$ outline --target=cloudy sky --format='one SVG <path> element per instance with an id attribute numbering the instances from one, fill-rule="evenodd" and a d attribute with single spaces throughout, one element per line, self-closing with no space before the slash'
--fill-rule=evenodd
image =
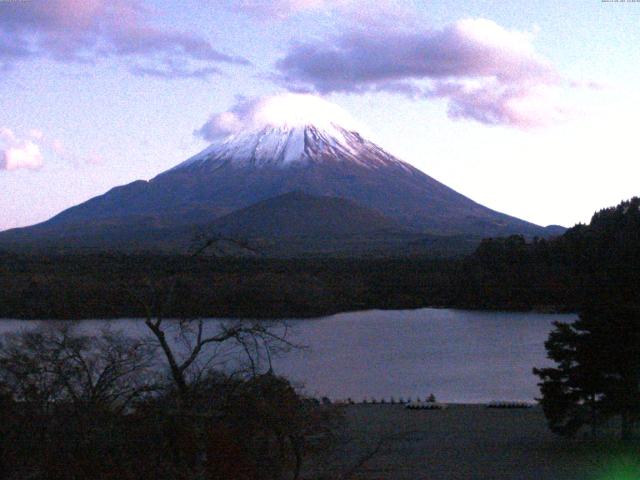
<path id="1" fill-rule="evenodd" d="M 640 107 L 640 3 L 593 0 L 467 0 L 417 1 L 403 0 L 207 0 L 0 0 L 0 229 L 32 224 L 120 184 L 152 177 L 206 147 L 213 135 L 202 134 L 210 119 L 222 117 L 266 96 L 289 91 L 316 93 L 351 113 L 382 147 L 458 191 L 487 206 L 543 225 L 587 222 L 594 211 L 640 193 L 637 135 Z"/>

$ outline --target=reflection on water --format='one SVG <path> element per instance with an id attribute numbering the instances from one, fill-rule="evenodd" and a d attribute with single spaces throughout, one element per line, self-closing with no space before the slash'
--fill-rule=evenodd
<path id="1" fill-rule="evenodd" d="M 351 398 L 355 400 L 425 396 L 433 392 L 439 400 L 453 402 L 483 402 L 493 400 L 531 400 L 538 396 L 537 379 L 531 372 L 533 366 L 548 365 L 543 344 L 554 321 L 573 321 L 574 315 L 464 311 L 443 309 L 419 309 L 421 310 L 351 312 L 312 320 L 290 320 L 290 337 L 295 343 L 307 345 L 307 349 L 292 352 L 274 361 L 275 371 L 303 385 L 309 394 L 337 399 Z M 123 330 L 132 335 L 146 334 L 145 325 L 139 320 L 124 319 L 112 321 L 82 321 L 82 329 L 98 332 L 107 322 L 114 328 Z M 1 320 L 0 333 L 16 330 L 39 323 Z M 209 320 L 212 327 L 219 320 Z"/>

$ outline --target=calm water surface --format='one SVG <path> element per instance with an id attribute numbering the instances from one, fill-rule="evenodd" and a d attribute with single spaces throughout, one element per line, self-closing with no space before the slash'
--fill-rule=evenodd
<path id="1" fill-rule="evenodd" d="M 303 385 L 306 393 L 338 399 L 351 398 L 355 400 L 425 396 L 433 392 L 439 400 L 453 402 L 484 402 L 494 400 L 531 400 L 538 396 L 537 379 L 531 372 L 532 367 L 547 365 L 544 343 L 554 321 L 573 321 L 574 315 L 481 312 L 444 309 L 421 309 L 417 310 L 350 312 L 322 318 L 289 321 L 291 339 L 297 343 L 307 345 L 307 349 L 292 352 L 274 361 L 275 371 Z M 134 335 L 146 333 L 141 320 L 109 320 L 111 326 Z M 25 323 L 13 320 L 0 320 L 0 333 L 26 328 Z M 107 321 L 82 321 L 83 328 L 98 331 Z M 40 322 L 27 322 L 32 326 Z M 219 320 L 211 319 L 212 325 Z"/>

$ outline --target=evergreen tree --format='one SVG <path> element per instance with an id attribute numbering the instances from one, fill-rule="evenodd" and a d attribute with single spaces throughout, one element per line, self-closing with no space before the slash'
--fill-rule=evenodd
<path id="1" fill-rule="evenodd" d="M 584 426 L 590 426 L 594 435 L 600 422 L 612 417 L 620 417 L 621 437 L 627 439 L 632 435 L 634 426 L 640 418 L 640 311 L 636 307 L 606 304 L 594 301 L 594 306 L 585 309 L 577 320 L 570 324 L 557 322 L 545 345 L 549 358 L 555 361 L 558 366 L 551 368 L 534 369 L 534 373 L 541 378 L 540 386 L 542 395 L 541 402 L 550 427 L 554 432 L 567 436 L 573 436 Z"/>

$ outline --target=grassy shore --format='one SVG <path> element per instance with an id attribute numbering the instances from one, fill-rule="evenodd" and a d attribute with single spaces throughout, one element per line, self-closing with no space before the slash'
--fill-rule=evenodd
<path id="1" fill-rule="evenodd" d="M 585 438 L 573 440 L 564 439 L 553 434 L 547 429 L 543 413 L 539 406 L 529 409 L 489 409 L 482 405 L 452 405 L 442 411 L 408 410 L 399 405 L 355 405 L 344 407 L 348 428 L 357 439 L 344 462 L 346 466 L 379 447 L 378 452 L 359 470 L 358 479 L 412 479 L 447 480 L 460 479 L 483 480 L 591 480 L 623 480 L 640 479 L 637 448 L 619 446 L 613 439 L 594 441 Z"/>

